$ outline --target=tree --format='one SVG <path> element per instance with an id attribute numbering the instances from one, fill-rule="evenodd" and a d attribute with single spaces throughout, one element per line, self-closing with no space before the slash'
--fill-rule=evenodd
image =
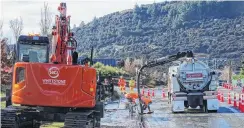
<path id="1" fill-rule="evenodd" d="M 141 30 L 142 26 L 141 20 L 139 20 L 136 27 L 137 30 Z"/>
<path id="2" fill-rule="evenodd" d="M 48 3 L 44 2 L 44 6 L 45 7 L 41 8 L 41 17 L 40 24 L 41 34 L 45 36 L 48 36 L 51 32 L 52 17 L 51 13 L 50 8 L 48 5 Z"/>
<path id="3" fill-rule="evenodd" d="M 1 39 L 1 84 L 5 85 L 9 85 L 10 84 L 12 79 L 11 80 L 12 73 L 12 69 L 11 71 L 12 63 L 10 58 L 9 60 L 9 54 L 8 54 L 9 52 L 7 50 L 7 40 L 8 42 L 7 38 L 3 38 L 5 39 Z"/>
<path id="4" fill-rule="evenodd" d="M 82 22 L 79 24 L 80 29 L 81 28 L 85 25 L 84 21 L 80 21 Z"/>
<path id="5" fill-rule="evenodd" d="M 139 20 L 141 18 L 140 14 L 141 10 L 139 6 L 136 4 L 134 7 L 133 13 L 133 17 L 132 21 L 136 21 L 137 17 Z"/>
<path id="6" fill-rule="evenodd" d="M 143 63 L 142 59 L 138 59 L 132 58 L 134 59 L 130 58 L 127 58 L 124 63 L 124 70 L 133 76 L 136 75 L 136 68 L 140 68 L 143 64 Z"/>
<path id="7" fill-rule="evenodd" d="M 76 24 L 74 24 L 73 27 L 74 30 L 76 28 Z"/>
<path id="8" fill-rule="evenodd" d="M 17 41 L 19 36 L 21 33 L 23 29 L 23 21 L 21 17 L 20 18 L 20 19 L 17 18 L 13 20 L 10 20 L 9 24 L 11 29 L 12 29 L 14 35 L 15 41 Z"/>
<path id="9" fill-rule="evenodd" d="M 240 75 L 244 75 L 244 69 L 242 68 L 241 67 Z"/>
<path id="10" fill-rule="evenodd" d="M 151 15 L 153 19 L 156 18 L 158 11 L 157 13 L 157 8 L 156 3 L 153 3 L 152 5 L 148 7 L 147 12 L 147 14 Z"/>

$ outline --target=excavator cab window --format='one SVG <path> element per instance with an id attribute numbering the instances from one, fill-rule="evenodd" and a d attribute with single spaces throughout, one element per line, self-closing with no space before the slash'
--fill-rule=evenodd
<path id="1" fill-rule="evenodd" d="M 18 67 L 16 70 L 17 74 L 16 72 L 16 79 L 15 84 L 19 83 L 25 79 L 25 68 L 21 67 Z"/>
<path id="2" fill-rule="evenodd" d="M 17 45 L 17 61 L 32 62 L 48 63 L 49 59 L 49 42 L 48 37 L 42 36 L 27 36 L 21 35 L 18 40 Z"/>

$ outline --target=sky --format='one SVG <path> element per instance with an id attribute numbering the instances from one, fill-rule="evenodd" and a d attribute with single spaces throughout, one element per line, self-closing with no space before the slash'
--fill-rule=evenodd
<path id="1" fill-rule="evenodd" d="M 120 11 L 128 9 L 132 9 L 135 5 L 136 4 L 140 5 L 143 4 L 150 4 L 154 2 L 161 2 L 166 0 L 65 0 L 59 1 L 61 0 L 47 0 L 48 4 L 51 10 L 53 16 L 58 14 L 59 13 L 57 9 L 59 5 L 60 2 L 66 2 L 67 10 L 67 15 L 71 15 L 71 26 L 72 28 L 75 23 L 77 27 L 83 20 L 86 23 L 90 22 L 95 16 L 97 17 L 101 17 L 108 14 L 118 11 Z M 5 37 L 12 38 L 13 36 L 12 31 L 9 27 L 9 21 L 16 18 L 22 17 L 24 26 L 23 29 L 22 34 L 35 33 L 40 33 L 40 28 L 39 24 L 40 20 L 41 10 L 43 7 L 45 1 L 39 0 L 0 0 L 0 5 L 1 21 L 2 19 L 4 23 L 3 26 L 3 36 Z M 52 20 L 54 21 L 54 16 Z M 14 42 L 16 41 L 12 41 L 12 43 Z"/>

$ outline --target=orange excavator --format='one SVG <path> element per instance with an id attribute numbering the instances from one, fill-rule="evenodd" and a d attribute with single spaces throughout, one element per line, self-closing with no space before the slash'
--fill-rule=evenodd
<path id="1" fill-rule="evenodd" d="M 20 127 L 40 127 L 40 121 L 45 121 L 49 119 L 48 114 L 64 114 L 64 127 L 71 128 L 79 127 L 80 128 L 89 126 L 90 127 L 100 127 L 100 121 L 104 113 L 104 105 L 99 98 L 99 93 L 97 93 L 97 75 L 95 69 L 88 65 L 88 61 L 92 66 L 92 54 L 90 58 L 86 58 L 83 62 L 84 65 L 77 65 L 78 54 L 76 51 L 77 43 L 73 36 L 73 34 L 70 29 L 70 16 L 66 16 L 66 3 L 61 3 L 57 10 L 61 13 L 55 17 L 55 25 L 52 32 L 51 56 L 49 59 L 49 40 L 47 36 L 31 35 L 21 35 L 18 39 L 16 52 L 17 54 L 17 61 L 14 66 L 13 77 L 11 89 L 11 92 L 7 99 L 7 107 L 1 110 L 1 127 L 9 127 L 13 128 Z M 56 121 L 52 117 L 51 121 Z"/>

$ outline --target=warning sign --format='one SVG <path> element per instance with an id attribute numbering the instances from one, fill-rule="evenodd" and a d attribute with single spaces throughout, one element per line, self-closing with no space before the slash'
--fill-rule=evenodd
<path id="1" fill-rule="evenodd" d="M 186 77 L 189 78 L 199 78 L 203 77 L 203 74 L 201 73 L 193 73 L 189 74 L 186 74 Z"/>

